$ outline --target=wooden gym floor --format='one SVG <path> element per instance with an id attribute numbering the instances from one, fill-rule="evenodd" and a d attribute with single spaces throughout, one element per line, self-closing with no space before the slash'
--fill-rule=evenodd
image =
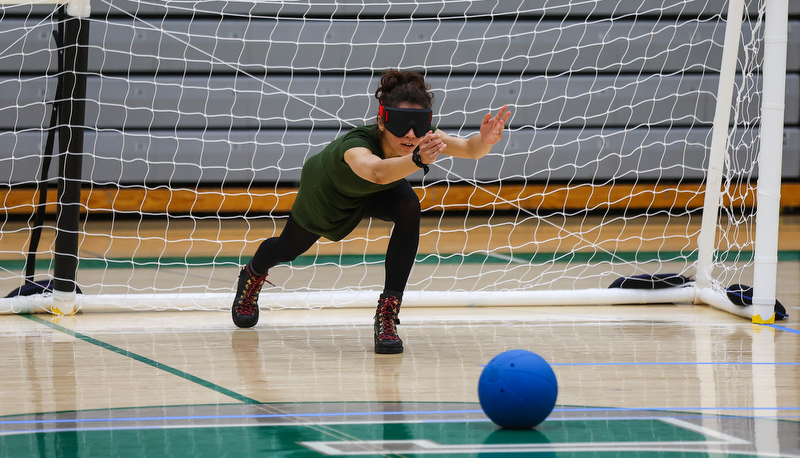
<path id="1" fill-rule="evenodd" d="M 361 308 L 265 311 L 255 329 L 236 329 L 227 311 L 86 313 L 62 317 L 44 314 L 0 316 L 0 456 L 272 456 L 451 456 L 456 457 L 579 456 L 800 456 L 800 261 L 799 217 L 782 217 L 780 250 L 791 255 L 779 265 L 778 296 L 791 317 L 774 325 L 753 325 L 747 320 L 706 306 L 685 304 L 633 306 L 403 308 L 399 330 L 407 349 L 402 355 L 377 355 L 372 352 L 372 310 Z M 478 403 L 477 384 L 483 365 L 500 352 L 517 347 L 535 351 L 551 363 L 559 381 L 557 408 L 543 424 L 531 431 L 499 430 L 484 416 Z"/>

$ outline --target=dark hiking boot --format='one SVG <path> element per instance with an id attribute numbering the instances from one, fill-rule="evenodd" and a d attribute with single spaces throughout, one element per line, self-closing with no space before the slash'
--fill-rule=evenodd
<path id="1" fill-rule="evenodd" d="M 401 303 L 397 296 L 382 296 L 379 298 L 376 314 L 374 320 L 374 352 L 380 354 L 391 354 L 402 353 L 404 349 L 402 340 L 398 337 L 396 327 L 399 322 L 398 315 Z"/>
<path id="2" fill-rule="evenodd" d="M 240 272 L 238 279 L 237 295 L 232 306 L 232 316 L 234 324 L 239 327 L 244 328 L 252 327 L 257 324 L 259 317 L 258 297 L 263 284 L 266 280 L 267 274 L 256 276 L 252 274 L 248 266 L 245 266 Z"/>

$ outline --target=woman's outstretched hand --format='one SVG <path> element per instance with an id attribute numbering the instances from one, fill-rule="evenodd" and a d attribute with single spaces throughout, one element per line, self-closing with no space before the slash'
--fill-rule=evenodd
<path id="1" fill-rule="evenodd" d="M 502 133 L 506 124 L 512 113 L 508 110 L 505 104 L 493 118 L 490 112 L 486 114 L 481 124 L 480 130 L 481 138 L 486 145 L 495 145 L 502 137 Z"/>

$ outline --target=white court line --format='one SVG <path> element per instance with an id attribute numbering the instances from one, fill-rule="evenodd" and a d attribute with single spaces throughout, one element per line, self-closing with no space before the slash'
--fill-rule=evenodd
<path id="1" fill-rule="evenodd" d="M 305 441 L 298 444 L 322 454 L 329 456 L 391 454 L 455 454 L 504 453 L 569 452 L 630 452 L 635 451 L 644 452 L 707 451 L 709 446 L 719 446 L 732 445 L 725 441 L 663 441 L 629 442 L 550 443 L 484 444 L 439 444 L 433 440 L 411 440 L 338 441 Z M 719 449 L 720 453 L 739 453 L 738 452 Z M 741 452 L 749 454 L 753 452 Z"/>
<path id="2" fill-rule="evenodd" d="M 687 422 L 686 421 L 673 418 L 661 418 L 662 422 L 668 423 L 681 428 L 697 432 L 708 437 L 719 439 L 728 442 L 729 444 L 738 445 L 750 444 L 750 442 L 707 428 Z"/>
<path id="3" fill-rule="evenodd" d="M 698 446 L 706 447 L 702 450 L 708 452 L 707 446 L 750 445 L 748 441 L 678 419 L 672 418 L 660 418 L 661 421 L 679 428 L 695 432 L 716 440 L 696 441 L 597 442 L 584 443 L 540 444 L 441 444 L 428 440 L 385 440 L 363 441 L 306 441 L 298 444 L 328 456 L 388 454 L 418 454 L 503 453 L 548 452 L 615 451 L 663 452 L 672 451 L 696 451 Z M 730 453 L 720 448 L 719 453 Z"/>

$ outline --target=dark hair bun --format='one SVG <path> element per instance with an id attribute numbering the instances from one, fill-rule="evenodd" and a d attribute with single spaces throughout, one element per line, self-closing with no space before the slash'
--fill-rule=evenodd
<path id="1" fill-rule="evenodd" d="M 380 81 L 380 85 L 375 93 L 375 97 L 385 106 L 396 107 L 402 103 L 408 103 L 422 106 L 424 108 L 432 108 L 433 94 L 429 91 L 430 87 L 425 81 L 423 76 L 420 73 L 412 71 L 403 71 L 392 69 L 383 74 Z"/>

